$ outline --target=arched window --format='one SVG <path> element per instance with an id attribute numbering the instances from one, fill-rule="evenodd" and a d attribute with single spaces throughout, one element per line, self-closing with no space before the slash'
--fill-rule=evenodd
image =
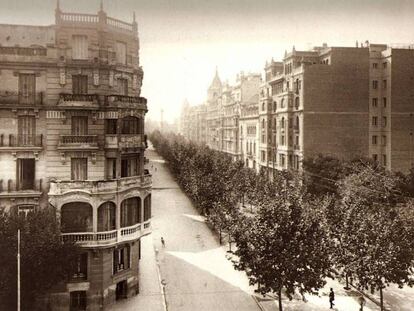
<path id="1" fill-rule="evenodd" d="M 151 194 L 149 194 L 144 200 L 144 222 L 150 219 L 151 217 Z"/>
<path id="2" fill-rule="evenodd" d="M 93 231 L 93 225 L 92 218 L 93 220 L 92 211 L 92 207 L 90 204 L 82 202 L 69 202 L 71 203 L 64 204 L 61 209 L 61 233 L 78 232 L 89 232 Z"/>
<path id="3" fill-rule="evenodd" d="M 265 103 L 262 103 L 262 111 L 265 111 Z"/>
<path id="4" fill-rule="evenodd" d="M 263 118 L 262 123 L 262 129 L 265 129 L 265 121 Z"/>
<path id="5" fill-rule="evenodd" d="M 127 227 L 141 222 L 141 199 L 138 197 L 134 197 L 124 200 L 121 204 L 121 227 Z"/>
<path id="6" fill-rule="evenodd" d="M 280 104 L 281 108 L 284 108 L 284 100 L 282 97 Z"/>
<path id="7" fill-rule="evenodd" d="M 116 205 L 112 202 L 106 202 L 99 206 L 98 211 L 98 232 L 114 230 L 116 227 L 116 215 L 115 217 L 116 209 Z"/>
<path id="8" fill-rule="evenodd" d="M 142 133 L 141 124 L 141 119 L 131 116 L 129 116 L 122 119 L 121 134 L 140 134 Z"/>
<path id="9" fill-rule="evenodd" d="M 276 112 L 277 108 L 277 103 L 278 102 L 274 101 L 273 106 L 273 112 Z"/>
<path id="10" fill-rule="evenodd" d="M 282 129 L 286 128 L 285 127 L 285 119 L 286 118 L 282 117 L 280 123 L 281 130 Z"/>
<path id="11" fill-rule="evenodd" d="M 300 128 L 299 127 L 299 118 L 300 117 L 296 116 L 296 123 L 295 121 L 296 130 L 300 131 L 299 130 Z"/>

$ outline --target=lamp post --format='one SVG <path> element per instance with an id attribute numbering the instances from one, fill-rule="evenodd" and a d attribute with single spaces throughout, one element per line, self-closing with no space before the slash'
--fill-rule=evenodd
<path id="1" fill-rule="evenodd" d="M 17 311 L 20 311 L 20 229 L 18 229 L 17 236 L 18 247 L 17 248 Z"/>

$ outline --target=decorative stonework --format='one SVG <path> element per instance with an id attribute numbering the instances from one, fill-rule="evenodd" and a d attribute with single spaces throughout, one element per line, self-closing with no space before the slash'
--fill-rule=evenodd
<path id="1" fill-rule="evenodd" d="M 94 69 L 93 76 L 93 81 L 95 86 L 99 86 L 100 77 L 99 76 L 99 71 L 97 68 L 95 71 Z"/>
<path id="2" fill-rule="evenodd" d="M 59 82 L 61 86 L 64 86 L 66 83 L 66 72 L 65 68 L 60 68 L 59 73 L 60 80 Z"/>

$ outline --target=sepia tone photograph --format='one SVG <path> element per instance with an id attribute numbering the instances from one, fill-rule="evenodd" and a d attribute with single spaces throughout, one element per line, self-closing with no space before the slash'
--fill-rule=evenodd
<path id="1" fill-rule="evenodd" d="M 414 1 L 407 0 L 0 0 L 0 311 L 414 311 Z"/>

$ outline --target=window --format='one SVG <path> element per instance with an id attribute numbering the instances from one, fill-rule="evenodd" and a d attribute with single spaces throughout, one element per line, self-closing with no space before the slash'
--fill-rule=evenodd
<path id="1" fill-rule="evenodd" d="M 273 103 L 273 112 L 276 112 L 277 108 L 277 103 L 275 100 Z"/>
<path id="2" fill-rule="evenodd" d="M 385 166 L 387 165 L 387 157 L 384 153 L 384 155 L 382 155 L 382 165 Z"/>
<path id="3" fill-rule="evenodd" d="M 384 135 L 382 135 L 382 146 L 386 146 L 387 142 L 387 137 Z"/>
<path id="4" fill-rule="evenodd" d="M 282 131 L 285 127 L 285 120 L 283 116 L 280 123 L 281 130 L 282 128 Z"/>
<path id="5" fill-rule="evenodd" d="M 385 89 L 387 88 L 387 80 L 383 80 L 383 85 L 382 83 L 383 89 Z"/>
<path id="6" fill-rule="evenodd" d="M 140 134 L 140 121 L 138 118 L 134 117 L 126 117 L 122 119 L 121 135 L 122 134 Z"/>
<path id="7" fill-rule="evenodd" d="M 378 162 L 378 155 L 377 154 L 373 154 L 372 157 L 374 162 Z"/>
<path id="8" fill-rule="evenodd" d="M 17 189 L 20 190 L 34 190 L 35 182 L 35 159 L 17 159 Z"/>
<path id="9" fill-rule="evenodd" d="M 72 58 L 78 60 L 87 60 L 88 58 L 88 43 L 87 36 L 81 35 L 74 35 L 72 38 Z"/>
<path id="10" fill-rule="evenodd" d="M 265 111 L 265 103 L 263 101 L 262 106 L 262 111 Z"/>
<path id="11" fill-rule="evenodd" d="M 141 222 L 141 199 L 138 197 L 132 197 L 134 198 L 129 198 L 125 200 L 121 203 L 121 210 L 120 217 L 121 227 L 126 227 L 134 225 Z"/>
<path id="12" fill-rule="evenodd" d="M 87 278 L 88 258 L 88 253 L 82 253 L 84 254 L 79 254 L 76 259 L 76 262 L 75 269 L 72 274 L 72 279 L 81 280 L 86 280 Z"/>
<path id="13" fill-rule="evenodd" d="M 35 139 L 36 121 L 34 116 L 19 116 L 18 119 L 18 145 L 21 146 L 33 146 L 35 143 Z"/>
<path id="14" fill-rule="evenodd" d="M 265 151 L 261 151 L 261 161 L 264 162 L 266 158 L 266 156 Z"/>
<path id="15" fill-rule="evenodd" d="M 34 104 L 35 102 L 36 83 L 36 79 L 34 74 L 19 74 L 19 104 Z"/>
<path id="16" fill-rule="evenodd" d="M 284 99 L 282 98 L 280 103 L 280 107 L 283 108 L 284 108 Z"/>
<path id="17" fill-rule="evenodd" d="M 300 100 L 299 97 L 296 97 L 295 100 L 295 108 L 298 109 L 300 104 Z"/>
<path id="18" fill-rule="evenodd" d="M 88 76 L 86 75 L 72 75 L 72 93 L 75 94 L 88 94 Z"/>
<path id="19" fill-rule="evenodd" d="M 114 274 L 126 269 L 130 268 L 130 249 L 129 245 L 126 245 L 113 251 L 113 268 Z"/>
<path id="20" fill-rule="evenodd" d="M 383 62 L 383 67 L 384 69 L 387 68 L 387 62 Z"/>
<path id="21" fill-rule="evenodd" d="M 71 180 L 78 181 L 87 180 L 88 176 L 87 171 L 87 158 L 71 158 Z"/>
<path id="22" fill-rule="evenodd" d="M 378 67 L 378 63 L 372 63 L 372 67 L 373 69 L 377 69 Z"/>
<path id="23" fill-rule="evenodd" d="M 383 117 L 382 118 L 382 127 L 386 127 L 387 125 L 387 117 L 385 116 Z"/>
<path id="24" fill-rule="evenodd" d="M 377 80 L 373 80 L 372 83 L 372 87 L 373 89 L 377 89 L 378 87 L 378 81 Z"/>
<path id="25" fill-rule="evenodd" d="M 299 149 L 299 137 L 297 134 L 295 137 L 295 144 L 298 149 Z"/>
<path id="26" fill-rule="evenodd" d="M 98 232 L 103 232 L 113 230 L 116 228 L 116 205 L 112 202 L 105 202 L 98 207 L 98 222 L 97 226 Z"/>
<path id="27" fill-rule="evenodd" d="M 151 217 L 151 194 L 149 194 L 144 200 L 144 222 L 150 219 Z"/>
<path id="28" fill-rule="evenodd" d="M 119 94 L 122 95 L 127 96 L 128 94 L 128 79 L 118 79 L 118 84 Z"/>
<path id="29" fill-rule="evenodd" d="M 378 136 L 374 135 L 372 137 L 372 143 L 373 145 L 377 145 L 377 137 Z"/>
<path id="30" fill-rule="evenodd" d="M 285 156 L 284 154 L 280 154 L 279 157 L 279 163 L 280 161 L 279 165 L 283 167 L 285 167 L 286 162 L 285 160 Z"/>
<path id="31" fill-rule="evenodd" d="M 285 136 L 283 135 L 281 135 L 281 145 L 285 145 Z"/>
<path id="32" fill-rule="evenodd" d="M 386 108 L 387 106 L 387 99 L 385 96 L 383 99 L 383 108 Z"/>
<path id="33" fill-rule="evenodd" d="M 81 311 L 86 310 L 87 305 L 86 292 L 87 291 L 74 291 L 70 292 L 70 311 Z"/>
<path id="34" fill-rule="evenodd" d="M 262 142 L 264 145 L 265 141 L 265 136 L 266 135 L 262 134 Z"/>
<path id="35" fill-rule="evenodd" d="M 120 42 L 116 42 L 116 57 L 117 63 L 121 64 L 126 65 L 126 59 L 127 52 L 126 43 Z"/>
<path id="36" fill-rule="evenodd" d="M 106 161 L 106 173 L 107 179 L 115 179 L 117 178 L 116 169 L 116 158 L 107 158 Z"/>
<path id="37" fill-rule="evenodd" d="M 105 133 L 108 134 L 117 134 L 117 119 L 105 119 Z"/>
<path id="38" fill-rule="evenodd" d="M 71 131 L 72 135 L 87 135 L 88 133 L 88 117 L 86 116 L 72 116 L 71 123 Z"/>
<path id="39" fill-rule="evenodd" d="M 378 104 L 378 98 L 372 98 L 372 107 L 376 108 Z"/>
<path id="40" fill-rule="evenodd" d="M 121 177 L 126 177 L 135 176 L 139 175 L 139 155 L 137 154 L 133 154 L 126 156 L 122 156 L 121 161 Z"/>
<path id="41" fill-rule="evenodd" d="M 379 119 L 375 116 L 373 116 L 372 119 L 372 126 L 377 126 L 377 119 Z"/>

